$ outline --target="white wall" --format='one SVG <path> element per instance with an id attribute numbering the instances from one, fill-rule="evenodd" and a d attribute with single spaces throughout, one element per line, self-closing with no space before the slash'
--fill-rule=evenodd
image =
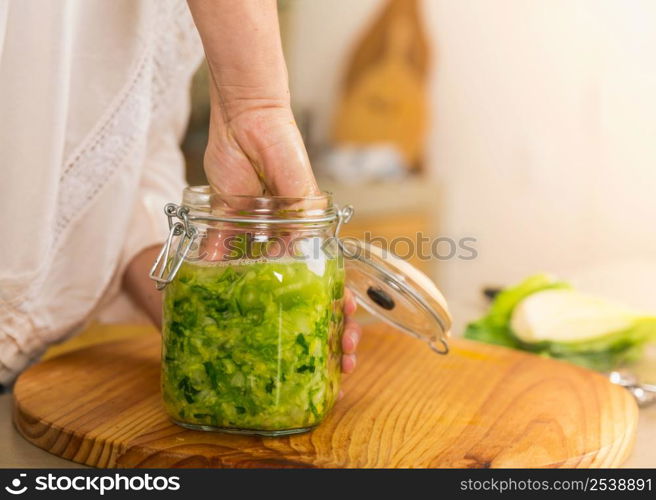
<path id="1" fill-rule="evenodd" d="M 478 238 L 479 258 L 471 262 L 451 261 L 440 266 L 439 283 L 450 299 L 476 302 L 480 285 L 513 282 L 535 271 L 548 270 L 568 276 L 582 274 L 592 266 L 600 269 L 638 259 L 656 267 L 656 3 L 652 0 L 424 0 L 426 22 L 437 49 L 431 106 L 433 121 L 428 146 L 430 174 L 441 182 L 444 199 L 435 205 L 442 232 L 451 236 L 472 235 Z M 316 132 L 325 136 L 346 51 L 370 14 L 381 4 L 376 0 L 296 0 L 293 47 L 289 54 L 292 93 L 296 103 L 317 112 Z M 656 308 L 656 291 L 648 301 Z"/>

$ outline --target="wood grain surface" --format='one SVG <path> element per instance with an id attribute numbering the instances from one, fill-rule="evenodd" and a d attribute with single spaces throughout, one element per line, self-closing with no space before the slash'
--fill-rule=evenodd
<path id="1" fill-rule="evenodd" d="M 307 434 L 278 438 L 266 438 L 191 431 L 172 424 L 164 413 L 159 391 L 159 336 L 151 335 L 97 345 L 70 352 L 34 365 L 20 376 L 15 387 L 14 422 L 21 435 L 39 447 L 73 461 L 99 467 L 573 467 L 610 467 L 620 465 L 631 451 L 638 418 L 637 407 L 625 389 L 611 385 L 602 376 L 574 366 L 492 346 L 455 339 L 449 356 L 436 356 L 423 344 L 378 323 L 367 326 L 359 353 L 359 369 L 344 381 L 345 396 L 321 426 Z"/>

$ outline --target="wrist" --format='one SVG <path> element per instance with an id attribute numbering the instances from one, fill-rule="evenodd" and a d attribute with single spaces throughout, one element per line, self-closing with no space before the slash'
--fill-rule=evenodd
<path id="1" fill-rule="evenodd" d="M 229 123 L 245 114 L 258 114 L 270 111 L 281 112 L 287 112 L 291 115 L 291 103 L 289 90 L 287 86 L 274 87 L 270 86 L 261 86 L 256 84 L 222 85 L 212 81 L 210 85 L 210 93 L 211 121 L 216 125 L 220 122 Z"/>

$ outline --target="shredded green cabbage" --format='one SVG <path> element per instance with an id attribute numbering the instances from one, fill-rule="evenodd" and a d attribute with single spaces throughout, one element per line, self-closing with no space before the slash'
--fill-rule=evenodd
<path id="1" fill-rule="evenodd" d="M 318 424 L 332 407 L 339 392 L 344 278 L 343 264 L 340 259 L 326 259 L 322 274 L 302 260 L 278 261 L 256 261 L 215 265 L 184 263 L 173 282 L 167 287 L 164 307 L 162 391 L 167 411 L 179 422 L 230 429 L 273 431 L 309 428 Z"/>

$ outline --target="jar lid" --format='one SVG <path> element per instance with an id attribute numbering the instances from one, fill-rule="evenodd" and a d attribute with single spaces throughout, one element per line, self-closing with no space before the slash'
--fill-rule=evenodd
<path id="1" fill-rule="evenodd" d="M 340 246 L 344 255 L 346 274 L 346 283 L 364 309 L 391 325 L 412 336 L 424 341 L 437 353 L 444 354 L 448 353 L 448 345 L 446 340 L 450 333 L 452 321 L 444 296 L 427 276 L 410 264 L 391 253 L 378 247 L 361 241 L 349 238 L 340 240 Z"/>

